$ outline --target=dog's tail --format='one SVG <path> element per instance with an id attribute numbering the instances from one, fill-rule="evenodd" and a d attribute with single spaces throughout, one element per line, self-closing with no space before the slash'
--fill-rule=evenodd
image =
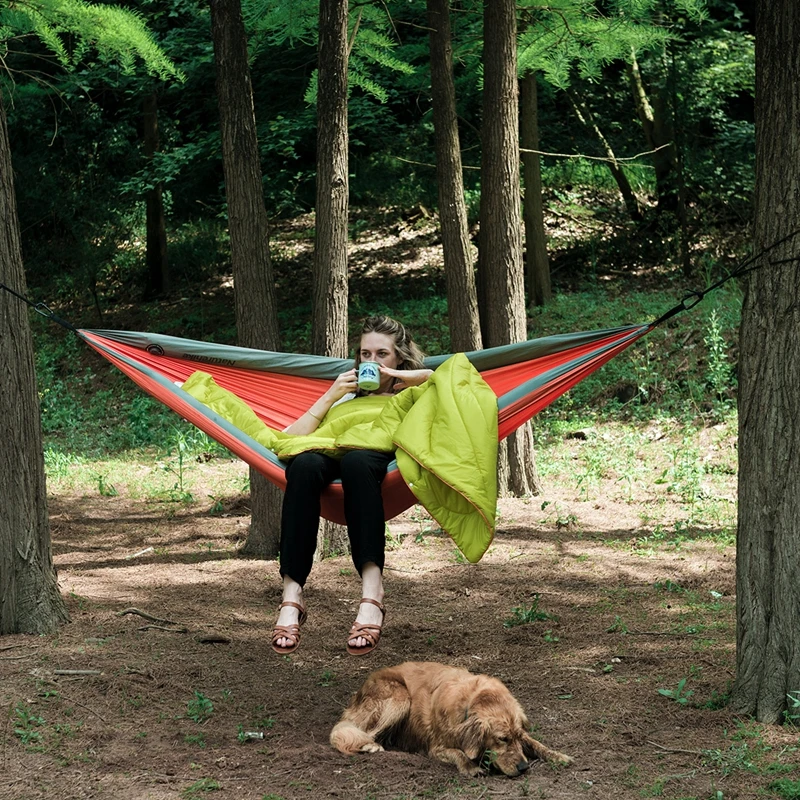
<path id="1" fill-rule="evenodd" d="M 347 720 L 341 720 L 333 728 L 330 735 L 330 744 L 336 749 L 345 754 L 351 755 L 361 752 L 376 752 L 383 749 L 374 738 L 351 722 Z"/>

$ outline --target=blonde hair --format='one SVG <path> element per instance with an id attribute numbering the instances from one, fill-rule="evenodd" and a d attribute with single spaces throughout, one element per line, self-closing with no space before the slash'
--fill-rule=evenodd
<path id="1" fill-rule="evenodd" d="M 401 323 L 387 316 L 381 315 L 366 318 L 363 323 L 359 338 L 366 334 L 375 333 L 386 335 L 392 338 L 398 358 L 398 369 L 420 369 L 424 367 L 424 354 L 412 338 L 405 326 Z M 360 347 L 356 347 L 355 363 L 357 368 L 360 362 Z"/>

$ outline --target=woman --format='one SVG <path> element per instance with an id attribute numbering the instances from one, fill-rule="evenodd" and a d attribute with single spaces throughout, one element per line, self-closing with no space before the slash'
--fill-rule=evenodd
<path id="1" fill-rule="evenodd" d="M 360 656 L 374 650 L 379 641 L 384 619 L 382 570 L 384 564 L 385 526 L 381 486 L 388 465 L 394 458 L 394 453 L 369 450 L 352 450 L 339 460 L 314 450 L 296 456 L 287 467 L 287 485 L 283 504 L 280 558 L 283 594 L 278 617 L 272 636 L 272 648 L 281 655 L 293 652 L 300 643 L 300 627 L 306 619 L 302 590 L 311 569 L 320 515 L 320 493 L 337 477 L 342 481 L 345 514 L 353 561 L 362 579 L 362 600 L 347 642 L 347 653 Z M 303 435 L 313 433 L 333 406 L 344 401 L 356 402 L 365 392 L 358 388 L 357 375 L 361 361 L 378 362 L 381 386 L 368 394 L 391 395 L 405 388 L 422 384 L 433 371 L 422 366 L 423 355 L 402 324 L 386 316 L 376 316 L 364 321 L 354 367 L 338 376 L 331 387 L 296 421 L 284 430 L 288 433 Z"/>

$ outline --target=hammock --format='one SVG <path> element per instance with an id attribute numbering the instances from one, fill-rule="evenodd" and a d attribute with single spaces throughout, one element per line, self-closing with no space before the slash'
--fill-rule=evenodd
<path id="1" fill-rule="evenodd" d="M 286 486 L 285 465 L 276 455 L 181 389 L 181 384 L 198 369 L 211 374 L 216 382 L 246 402 L 266 425 L 281 430 L 301 416 L 341 373 L 352 367 L 353 360 L 255 350 L 142 332 L 75 329 L 78 335 L 147 392 L 224 446 L 282 489 Z M 549 404 L 651 330 L 659 322 L 546 337 L 465 354 L 498 397 L 498 438 L 503 439 Z M 393 518 L 417 502 L 400 475 L 396 462 L 390 463 L 382 488 L 386 520 Z M 344 524 L 341 482 L 330 484 L 321 496 L 321 515 L 334 522 Z M 435 370 L 449 355 L 427 357 L 425 366 Z"/>

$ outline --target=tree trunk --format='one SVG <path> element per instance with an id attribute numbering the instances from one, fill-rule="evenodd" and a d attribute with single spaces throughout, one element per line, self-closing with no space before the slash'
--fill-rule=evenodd
<path id="1" fill-rule="evenodd" d="M 0 290 L 0 449 L 0 486 L 3 498 L 0 516 L 0 635 L 15 633 L 43 634 L 51 632 L 70 618 L 59 591 L 52 558 L 43 455 L 41 425 L 31 336 L 26 305 L 9 294 Z M 0 282 L 20 294 L 26 293 L 9 142 L 3 101 L 0 93 Z"/>
<path id="2" fill-rule="evenodd" d="M 748 278 L 740 330 L 739 412 L 739 496 L 737 552 L 737 675 L 730 703 L 735 712 L 753 715 L 762 723 L 780 722 L 787 707 L 787 693 L 800 691 L 800 629 L 797 612 L 800 607 L 800 336 L 800 238 L 795 235 L 800 212 L 800 183 L 796 164 L 800 163 L 800 9 L 795 0 L 763 0 L 756 7 L 756 195 L 754 252 L 758 252 L 783 239 L 787 240 L 761 257 Z"/>
<path id="3" fill-rule="evenodd" d="M 528 299 L 529 306 L 544 306 L 552 297 L 551 279 L 544 224 L 540 158 L 537 151 L 539 147 L 537 81 L 535 72 L 528 72 L 520 83 L 520 140 L 522 152 L 523 180 L 524 185 L 523 212 L 525 235 Z"/>
<path id="4" fill-rule="evenodd" d="M 427 0 L 427 12 L 430 31 L 431 85 L 440 223 L 447 292 L 449 326 L 452 352 L 476 350 L 482 347 L 474 269 L 469 236 L 456 108 L 456 101 L 453 71 L 449 0 Z"/>
<path id="5" fill-rule="evenodd" d="M 348 316 L 348 205 L 349 201 L 348 158 L 348 117 L 347 96 L 348 74 L 348 48 L 347 37 L 348 3 L 344 0 L 320 0 L 317 111 L 317 175 L 312 336 L 312 347 L 316 354 L 338 357 L 347 357 Z"/>
<path id="6" fill-rule="evenodd" d="M 319 8 L 319 35 L 317 113 L 317 174 L 315 226 L 316 230 L 313 283 L 312 347 L 315 354 L 346 358 L 348 346 L 348 217 L 349 204 L 348 71 L 348 0 L 321 0 Z M 349 543 L 345 527 L 323 520 L 318 538 L 317 559 L 335 552 L 348 552 Z"/>
<path id="7" fill-rule="evenodd" d="M 677 173 L 676 164 L 677 160 L 674 139 L 669 119 L 665 115 L 667 110 L 661 94 L 657 93 L 655 107 L 650 102 L 641 74 L 637 59 L 633 55 L 628 73 L 635 106 L 639 117 L 647 146 L 654 151 L 652 155 L 656 182 L 656 192 L 659 209 L 675 210 L 678 194 L 676 179 Z"/>
<path id="8" fill-rule="evenodd" d="M 635 221 L 640 221 L 642 217 L 639 202 L 621 165 L 618 161 L 611 145 L 597 124 L 587 106 L 573 89 L 568 88 L 566 92 L 576 116 L 581 124 L 597 139 L 605 154 L 608 166 L 616 182 L 630 218 Z"/>
<path id="9" fill-rule="evenodd" d="M 166 232 L 162 184 L 159 182 L 146 193 L 146 260 L 148 271 L 148 283 L 145 293 L 146 300 L 161 296 L 169 290 L 169 280 Z M 151 164 L 159 147 L 157 105 L 157 95 L 153 92 L 146 96 L 143 102 L 143 140 L 145 157 Z"/>
<path id="10" fill-rule="evenodd" d="M 240 0 L 212 0 L 210 5 L 216 69 L 224 172 L 225 176 L 238 342 L 245 347 L 278 350 L 280 346 L 276 296 L 269 247 L 269 224 L 263 198 L 262 181 L 245 31 L 242 19 Z M 265 558 L 275 558 L 279 548 L 282 493 L 252 468 L 250 474 L 251 506 L 251 524 L 242 553 Z"/>
<path id="11" fill-rule="evenodd" d="M 518 88 L 516 68 L 516 8 L 514 0 L 484 0 L 484 77 L 481 168 L 480 234 L 478 286 L 483 344 L 489 347 L 523 341 L 527 336 L 521 251 L 518 110 Z M 507 448 L 500 447 L 500 490 L 522 495 L 539 492 L 530 427 L 526 425 L 507 438 Z M 503 462 L 505 450 L 508 458 L 508 473 Z"/>

